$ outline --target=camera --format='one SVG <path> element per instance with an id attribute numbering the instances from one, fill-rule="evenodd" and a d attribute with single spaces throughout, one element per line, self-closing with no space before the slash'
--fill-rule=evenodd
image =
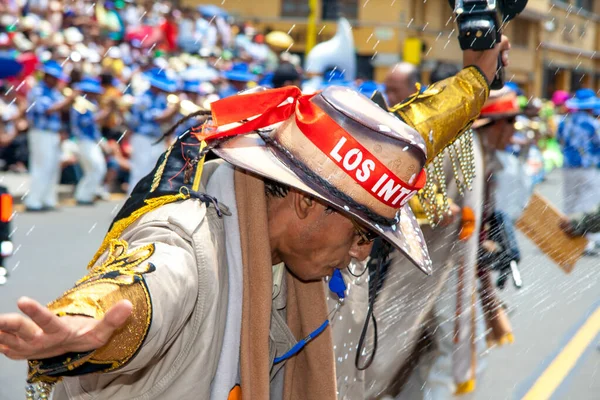
<path id="1" fill-rule="evenodd" d="M 495 44 L 500 42 L 504 24 L 517 16 L 527 6 L 527 0 L 449 0 L 450 6 L 454 9 L 458 28 L 458 37 L 461 49 L 468 50 L 482 51 L 493 48 Z M 499 67 L 495 78 L 491 86 L 492 89 L 499 89 L 504 85 L 502 62 L 499 58 Z"/>

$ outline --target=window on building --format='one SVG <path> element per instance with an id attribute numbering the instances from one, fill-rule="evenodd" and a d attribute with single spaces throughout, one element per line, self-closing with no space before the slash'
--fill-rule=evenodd
<path id="1" fill-rule="evenodd" d="M 550 66 L 545 66 L 543 74 L 543 97 L 547 98 L 551 98 L 554 91 L 558 89 L 557 68 Z"/>
<path id="2" fill-rule="evenodd" d="M 572 92 L 585 87 L 588 87 L 589 83 L 589 75 L 584 72 L 578 71 L 573 70 L 571 74 L 571 83 L 570 87 Z"/>
<path id="3" fill-rule="evenodd" d="M 327 20 L 335 20 L 342 16 L 348 19 L 358 19 L 358 0 L 322 0 L 322 19 Z"/>
<path id="4" fill-rule="evenodd" d="M 308 18 L 310 12 L 309 3 L 305 0 L 282 0 L 281 7 L 281 17 L 287 17 Z"/>
<path id="5" fill-rule="evenodd" d="M 513 46 L 520 47 L 528 47 L 530 42 L 530 22 L 526 20 L 522 19 L 516 19 L 510 23 L 512 26 L 512 34 L 510 38 Z"/>
<path id="6" fill-rule="evenodd" d="M 580 7 L 587 11 L 592 12 L 593 10 L 593 6 L 594 0 L 576 0 L 577 1 L 575 3 L 576 7 Z"/>
<path id="7" fill-rule="evenodd" d="M 357 71 L 356 75 L 358 79 L 372 80 L 374 77 L 374 68 L 372 62 L 373 56 L 363 56 L 357 55 Z"/>

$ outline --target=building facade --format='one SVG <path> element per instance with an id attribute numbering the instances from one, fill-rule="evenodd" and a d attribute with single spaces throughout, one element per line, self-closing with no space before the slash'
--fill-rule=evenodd
<path id="1" fill-rule="evenodd" d="M 327 40 L 335 34 L 337 15 L 344 15 L 352 23 L 358 62 L 358 69 L 360 76 L 380 81 L 395 63 L 404 60 L 421 65 L 423 83 L 428 83 L 430 73 L 439 60 L 462 65 L 462 55 L 457 38 L 456 24 L 448 0 L 317 0 L 316 14 L 317 24 L 317 42 Z M 529 96 L 549 97 L 553 91 L 559 89 L 573 91 L 581 87 L 590 87 L 600 91 L 600 0 L 529 0 L 526 10 L 517 18 L 506 25 L 505 31 L 512 41 L 511 64 L 506 73 L 506 79 L 518 83 Z M 306 46 L 307 20 L 310 11 L 309 0 L 264 0 L 257 2 L 242 0 L 183 0 L 182 4 L 189 5 L 212 3 L 222 7 L 235 16 L 252 22 L 259 28 L 289 32 L 295 42 L 290 51 L 303 55 Z"/>

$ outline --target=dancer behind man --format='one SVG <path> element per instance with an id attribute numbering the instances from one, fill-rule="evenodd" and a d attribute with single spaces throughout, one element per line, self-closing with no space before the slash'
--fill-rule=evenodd
<path id="1" fill-rule="evenodd" d="M 470 309 L 471 294 L 476 278 L 475 272 L 478 243 L 478 235 L 472 229 L 470 235 L 459 235 L 461 225 L 460 208 L 468 208 L 473 219 L 473 210 L 478 210 L 482 200 L 482 186 L 476 178 L 470 190 L 463 193 L 467 185 L 456 182 L 464 176 L 455 177 L 451 157 L 443 156 L 434 165 L 442 166 L 441 171 L 446 178 L 444 186 L 436 185 L 436 203 L 426 206 L 433 209 L 434 219 L 429 221 L 421 204 L 414 197 L 410 202 L 422 227 L 426 243 L 432 257 L 435 273 L 430 277 L 425 277 L 408 268 L 407 260 L 398 252 L 391 252 L 388 265 L 381 275 L 379 284 L 372 284 L 376 275 L 372 273 L 368 282 L 366 272 L 362 277 L 352 278 L 352 294 L 345 303 L 353 307 L 342 308 L 343 319 L 334 323 L 339 398 L 350 399 L 365 399 L 378 398 L 383 394 L 397 395 L 408 378 L 418 353 L 423 351 L 418 344 L 424 326 L 430 327 L 433 332 L 448 319 L 446 332 L 454 329 L 453 318 L 456 312 L 457 278 L 460 269 L 463 292 L 469 292 L 469 299 L 464 308 L 465 320 Z M 374 308 L 377 321 L 377 347 L 374 349 L 374 334 L 369 336 L 365 346 L 366 352 L 359 358 L 345 357 L 349 345 L 360 343 L 360 337 L 374 286 L 378 288 Z M 454 386 L 452 361 L 443 358 L 449 368 L 423 376 L 420 368 L 416 370 L 408 386 L 419 386 L 415 392 L 410 391 L 407 398 L 424 396 L 425 388 L 432 390 L 438 384 L 433 379 L 425 384 L 421 380 L 441 374 Z M 467 159 L 470 154 L 468 142 L 472 134 L 467 133 L 454 143 L 451 153 L 457 151 Z M 477 138 L 473 138 L 473 158 L 468 167 L 479 171 L 482 167 L 481 154 Z M 443 69 L 432 73 L 433 83 L 451 77 L 460 71 L 455 67 L 451 69 L 444 65 Z M 434 337 L 434 341 L 448 349 L 448 357 L 452 358 L 454 347 L 451 334 L 447 345 L 443 334 Z M 450 204 L 452 216 L 444 208 L 443 195 L 456 202 Z M 356 275 L 365 270 L 365 264 L 348 268 Z M 402 82 L 391 82 L 398 89 L 408 93 L 409 88 L 402 86 Z M 364 368 L 376 350 L 375 357 L 369 367 L 360 372 L 357 367 Z M 428 355 L 427 366 L 436 363 L 435 355 Z M 442 141 L 441 131 L 435 130 L 436 142 Z M 425 129 L 420 132 L 425 139 L 431 130 Z M 452 110 L 442 106 L 440 114 Z M 387 81 L 400 75 L 392 73 Z M 401 105 L 392 109 L 403 110 Z M 446 283 L 451 272 L 453 277 Z M 444 213 L 443 220 L 437 217 Z M 455 171 L 461 172 L 459 165 Z"/>
<path id="2" fill-rule="evenodd" d="M 295 87 L 237 95 L 212 104 L 212 118 L 171 146 L 161 157 L 154 170 L 139 183 L 113 223 L 90 266 L 89 274 L 47 308 L 30 299 L 21 299 L 18 306 L 30 319 L 19 314 L 0 315 L 0 351 L 14 359 L 30 359 L 29 381 L 57 384 L 54 399 L 95 397 L 127 400 L 136 395 L 150 398 L 219 399 L 244 393 L 244 399 L 286 398 L 295 399 L 332 399 L 336 397 L 334 357 L 329 318 L 322 278 L 332 276 L 331 290 L 343 298 L 345 291 L 337 269 L 346 269 L 351 259 L 364 260 L 371 250 L 370 242 L 378 235 L 413 261 L 421 271 L 431 272 L 431 264 L 417 221 L 406 203 L 425 183 L 426 150 L 436 153 L 440 144 L 422 139 L 417 131 L 350 89 L 332 87 L 314 96 L 303 96 Z M 457 112 L 423 119 L 420 111 L 428 106 L 414 100 L 402 113 L 418 129 L 431 122 L 457 132 L 473 120 L 486 98 L 500 51 L 509 50 L 507 39 L 487 52 L 467 52 L 460 82 L 448 87 L 447 94 L 455 94 L 469 86 L 470 100 L 465 96 L 455 106 L 464 118 L 458 122 Z M 203 163 L 203 156 L 209 148 L 225 161 Z"/>

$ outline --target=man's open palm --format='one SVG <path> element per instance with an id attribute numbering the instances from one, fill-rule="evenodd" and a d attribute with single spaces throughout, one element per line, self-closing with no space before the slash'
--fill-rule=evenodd
<path id="1" fill-rule="evenodd" d="M 18 308 L 28 316 L 17 314 L 0 314 L 0 352 L 12 359 L 43 359 L 71 352 L 83 352 L 97 349 L 105 345 L 116 330 L 125 324 L 132 311 L 132 305 L 128 300 L 123 300 L 117 303 L 106 312 L 103 319 L 99 320 L 83 316 L 72 316 L 58 317 L 47 308 L 32 299 L 24 297 L 18 300 Z"/>

